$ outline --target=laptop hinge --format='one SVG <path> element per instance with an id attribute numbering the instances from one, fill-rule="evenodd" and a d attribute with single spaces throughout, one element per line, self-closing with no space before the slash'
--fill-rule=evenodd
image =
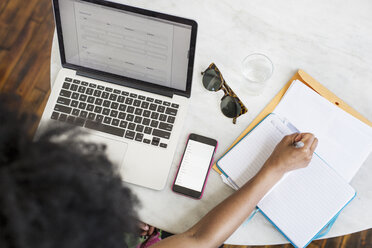
<path id="1" fill-rule="evenodd" d="M 152 93 L 161 95 L 172 98 L 174 94 L 174 92 L 170 89 L 164 89 L 163 87 L 152 84 L 148 84 L 144 82 L 138 80 L 124 79 L 120 77 L 118 77 L 107 75 L 101 75 L 97 73 L 91 72 L 81 71 L 77 71 L 77 75 L 86 77 L 106 82 L 114 83 L 115 84 L 132 88 L 145 91 Z"/>

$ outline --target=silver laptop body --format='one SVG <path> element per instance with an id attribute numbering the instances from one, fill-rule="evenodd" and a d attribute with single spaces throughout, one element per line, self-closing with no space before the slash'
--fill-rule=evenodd
<path id="1" fill-rule="evenodd" d="M 109 158 L 119 166 L 124 181 L 157 190 L 164 189 L 186 114 L 191 88 L 197 28 L 196 22 L 191 20 L 101 0 L 53 0 L 62 66 L 54 84 L 40 123 L 38 131 L 52 121 L 63 122 L 80 127 L 89 133 L 85 139 L 106 144 Z"/>

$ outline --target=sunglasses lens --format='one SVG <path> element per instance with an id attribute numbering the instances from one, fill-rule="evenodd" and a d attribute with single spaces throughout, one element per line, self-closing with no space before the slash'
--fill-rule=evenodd
<path id="1" fill-rule="evenodd" d="M 220 88 L 222 83 L 221 79 L 214 69 L 209 69 L 203 74 L 203 78 L 202 81 L 205 88 L 210 91 L 218 91 Z"/>
<path id="2" fill-rule="evenodd" d="M 233 118 L 239 116 L 239 115 L 241 111 L 241 106 L 236 98 L 235 98 L 231 96 L 224 96 L 221 101 L 221 108 L 222 112 L 226 117 Z"/>

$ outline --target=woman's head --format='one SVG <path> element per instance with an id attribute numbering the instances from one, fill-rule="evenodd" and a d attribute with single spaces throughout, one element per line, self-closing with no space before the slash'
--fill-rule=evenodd
<path id="1" fill-rule="evenodd" d="M 10 97 L 0 96 L 0 247 L 32 248 L 57 247 L 79 248 L 84 247 L 125 247 L 124 233 L 130 234 L 136 231 L 137 226 L 134 208 L 137 202 L 130 190 L 122 185 L 122 181 L 114 166 L 105 155 L 105 150 L 103 146 L 80 141 L 78 132 L 71 127 L 56 127 L 48 129 L 34 142 L 29 134 L 29 116 L 19 113 L 9 105 Z"/>

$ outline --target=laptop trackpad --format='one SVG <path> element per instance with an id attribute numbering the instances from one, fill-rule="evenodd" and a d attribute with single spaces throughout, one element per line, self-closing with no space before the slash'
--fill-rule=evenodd
<path id="1" fill-rule="evenodd" d="M 83 140 L 99 144 L 105 144 L 106 146 L 106 154 L 109 160 L 119 169 L 120 169 L 126 153 L 128 146 L 128 144 L 121 141 L 119 141 L 111 139 L 97 135 L 89 134 L 91 135 L 83 136 Z"/>

